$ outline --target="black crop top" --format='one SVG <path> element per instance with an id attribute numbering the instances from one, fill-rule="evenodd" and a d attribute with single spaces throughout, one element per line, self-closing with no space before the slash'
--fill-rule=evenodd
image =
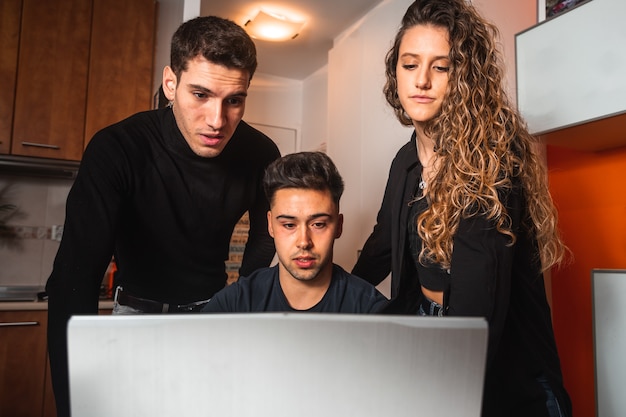
<path id="1" fill-rule="evenodd" d="M 416 199 L 410 203 L 408 222 L 408 231 L 409 249 L 417 271 L 417 275 L 420 285 L 432 291 L 444 291 L 449 288 L 450 280 L 450 273 L 435 264 L 429 264 L 426 266 L 420 263 L 418 258 L 422 247 L 422 241 L 417 232 L 417 218 L 427 207 L 427 203 L 426 198 L 421 198 L 422 190 L 416 189 Z"/>

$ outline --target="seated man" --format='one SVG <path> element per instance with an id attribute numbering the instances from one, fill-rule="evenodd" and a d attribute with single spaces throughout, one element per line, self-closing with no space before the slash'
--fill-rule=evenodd
<path id="1" fill-rule="evenodd" d="M 378 313 L 387 303 L 387 299 L 370 284 L 360 278 L 350 274 L 332 262 L 334 241 L 342 234 L 343 215 L 339 213 L 339 201 L 344 189 L 343 181 L 331 159 L 322 152 L 303 152 L 284 156 L 268 166 L 263 182 L 265 193 L 270 204 L 268 215 L 268 233 L 273 237 L 279 262 L 277 266 L 260 269 L 216 293 L 201 311 L 208 312 L 256 312 L 265 311 L 280 312 L 303 311 L 338 313 Z"/>

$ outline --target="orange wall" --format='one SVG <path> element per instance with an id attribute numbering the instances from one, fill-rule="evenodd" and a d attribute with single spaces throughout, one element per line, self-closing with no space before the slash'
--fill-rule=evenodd
<path id="1" fill-rule="evenodd" d="M 591 279 L 591 270 L 595 268 L 612 269 L 626 269 L 626 148 L 599 152 L 576 151 L 563 148 L 547 146 L 550 188 L 559 212 L 560 226 L 565 242 L 572 251 L 574 259 L 571 264 L 552 271 L 552 298 L 554 327 L 566 386 L 572 399 L 575 415 L 589 417 L 596 416 L 594 373 Z"/>

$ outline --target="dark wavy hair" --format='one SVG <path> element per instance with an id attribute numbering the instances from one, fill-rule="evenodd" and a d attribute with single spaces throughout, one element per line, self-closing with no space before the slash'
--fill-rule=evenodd
<path id="1" fill-rule="evenodd" d="M 449 267 L 454 238 L 461 218 L 479 214 L 493 220 L 501 233 L 509 236 L 512 245 L 516 238 L 505 206 L 500 200 L 499 192 L 506 192 L 515 186 L 522 186 L 529 217 L 528 231 L 536 238 L 544 270 L 562 261 L 567 251 L 557 231 L 557 213 L 548 189 L 545 163 L 536 153 L 538 140 L 530 135 L 519 113 L 510 103 L 503 86 L 503 65 L 497 42 L 500 34 L 495 26 L 484 19 L 467 0 L 417 0 L 408 7 L 392 47 L 386 55 L 386 83 L 383 91 L 401 124 L 409 126 L 414 124 L 402 107 L 398 97 L 396 73 L 400 45 L 407 30 L 417 25 L 446 28 L 449 37 L 451 65 L 447 89 L 440 113 L 424 124 L 424 133 L 434 141 L 438 169 L 427 190 L 429 207 L 418 219 L 418 232 L 424 244 L 419 258 Z"/>
<path id="2" fill-rule="evenodd" d="M 210 62 L 232 68 L 248 71 L 250 80 L 257 67 L 256 48 L 254 42 L 242 27 L 229 20 L 214 16 L 202 16 L 184 22 L 176 31 L 172 37 L 170 59 L 170 65 L 177 78 L 187 69 L 188 62 L 197 56 L 201 55 Z"/>
<path id="3" fill-rule="evenodd" d="M 281 189 L 291 188 L 306 189 L 322 191 L 330 191 L 332 198 L 338 209 L 340 199 L 344 190 L 344 182 L 331 158 L 321 152 L 301 152 L 286 155 L 272 162 L 267 168 L 264 176 L 263 185 L 267 199 L 272 204 L 276 192 Z"/>

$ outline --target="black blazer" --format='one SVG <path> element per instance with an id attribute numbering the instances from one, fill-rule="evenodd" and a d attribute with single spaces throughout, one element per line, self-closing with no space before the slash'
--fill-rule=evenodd
<path id="1" fill-rule="evenodd" d="M 536 378 L 543 375 L 548 379 L 564 411 L 571 415 L 571 403 L 562 383 L 561 371 L 541 269 L 536 241 L 526 228 L 527 213 L 522 188 L 514 185 L 513 189 L 499 195 L 507 208 L 517 240 L 512 246 L 509 238 L 496 230 L 493 222 L 480 215 L 462 219 L 454 239 L 449 284 L 444 291 L 448 315 L 485 317 L 489 324 L 489 337 L 483 416 L 521 415 L 546 416 L 545 393 Z M 438 267 L 416 267 L 409 251 L 407 232 L 409 205 L 422 168 L 417 157 L 416 136 L 414 132 L 410 141 L 400 149 L 392 163 L 383 200 L 373 232 L 367 240 L 352 273 L 376 285 L 391 272 L 392 299 L 388 313 L 415 314 L 421 294 L 420 277 Z"/>

